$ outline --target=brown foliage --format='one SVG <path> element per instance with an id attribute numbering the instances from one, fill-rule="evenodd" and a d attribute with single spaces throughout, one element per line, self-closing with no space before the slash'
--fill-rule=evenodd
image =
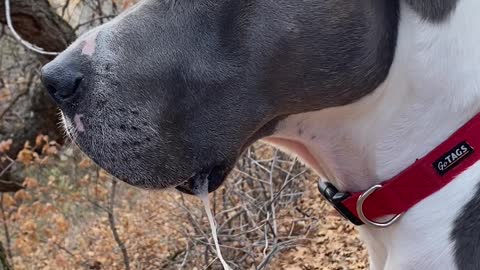
<path id="1" fill-rule="evenodd" d="M 309 173 L 297 162 L 269 147 L 259 145 L 248 151 L 226 184 L 226 188 L 222 188 L 211 197 L 212 206 L 219 226 L 219 237 L 225 257 L 235 269 L 262 269 L 270 265 L 270 269 L 362 269 L 367 269 L 366 255 L 351 226 L 331 213 L 331 208 L 321 200 L 315 186 L 315 176 Z M 40 138 L 33 147 L 26 143 L 23 152 L 34 157 L 29 159 L 25 168 L 27 175 L 23 183 L 26 189 L 12 194 L 4 194 L 2 202 L 7 214 L 6 221 L 10 229 L 11 247 L 15 269 L 124 269 L 124 258 L 117 242 L 113 236 L 110 217 L 111 178 L 106 172 L 97 168 L 89 159 L 70 147 L 57 147 L 57 154 L 49 155 L 46 150 L 36 156 L 30 153 L 52 143 Z M 208 224 L 202 207 L 195 198 L 187 197 L 175 192 L 148 192 L 121 184 L 117 187 L 114 219 L 118 237 L 124 244 L 132 269 L 203 269 L 211 263 L 211 269 L 220 269 L 213 248 Z M 270 193 L 268 181 L 272 181 L 274 194 Z M 277 217 L 274 223 L 272 210 Z"/>

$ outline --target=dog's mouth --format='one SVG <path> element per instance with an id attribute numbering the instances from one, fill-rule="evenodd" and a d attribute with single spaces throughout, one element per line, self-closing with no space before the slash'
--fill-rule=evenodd
<path id="1" fill-rule="evenodd" d="M 134 180 L 136 175 L 132 177 L 132 175 L 126 176 L 118 169 L 121 166 L 115 166 L 110 163 L 106 163 L 103 161 L 107 159 L 103 153 L 101 155 L 97 152 L 92 153 L 91 151 L 85 150 L 85 145 L 90 145 L 81 142 L 78 137 L 83 134 L 78 134 L 78 123 L 76 128 L 72 121 L 62 113 L 62 117 L 65 130 L 67 136 L 98 164 L 110 173 L 125 182 L 133 186 L 142 187 L 149 189 L 160 189 L 170 187 L 174 187 L 181 192 L 191 195 L 195 195 L 202 194 L 206 192 L 210 193 L 216 191 L 223 183 L 233 167 L 230 163 L 226 161 L 214 163 L 216 165 L 208 165 L 190 176 L 189 178 L 178 185 L 173 184 L 174 180 L 166 184 L 158 184 L 163 181 L 155 181 L 145 181 L 145 178 L 138 180 Z M 175 179 L 174 175 L 171 179 Z"/>
<path id="2" fill-rule="evenodd" d="M 214 166 L 206 167 L 209 169 L 205 169 L 195 174 L 181 184 L 175 187 L 176 189 L 186 194 L 195 195 L 201 194 L 205 192 L 205 180 L 208 184 L 208 193 L 216 191 L 223 183 L 235 165 L 236 161 L 237 160 L 227 159 Z M 259 139 L 266 136 L 271 133 L 271 132 L 280 118 L 268 122 L 260 128 L 251 136 L 250 136 L 240 148 L 241 150 L 237 153 L 242 153 L 247 147 Z"/>
<path id="3" fill-rule="evenodd" d="M 208 188 L 208 193 L 213 192 L 219 188 L 225 180 L 231 170 L 229 166 L 223 165 L 218 165 L 206 170 L 196 173 L 191 177 L 180 185 L 176 186 L 176 189 L 184 193 L 191 195 L 196 195 L 205 193 L 205 181 L 207 182 Z"/>

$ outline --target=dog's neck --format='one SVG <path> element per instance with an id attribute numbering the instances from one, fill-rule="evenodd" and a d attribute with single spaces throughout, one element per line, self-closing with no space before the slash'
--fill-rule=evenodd
<path id="1" fill-rule="evenodd" d="M 353 104 L 319 111 L 291 116 L 280 123 L 276 132 L 268 141 L 296 154 L 328 181 L 332 182 L 340 189 L 350 191 L 366 190 L 373 185 L 389 179 L 429 152 L 480 111 L 480 37 L 478 33 L 480 2 L 476 0 L 462 0 L 448 19 L 441 23 L 431 23 L 424 20 L 404 3 L 401 4 L 398 41 L 395 58 L 386 81 L 370 95 Z M 468 177 L 458 177 L 464 182 L 451 184 L 424 202 L 445 216 L 431 216 L 432 209 L 420 209 L 413 209 L 393 227 L 381 230 L 362 227 L 372 259 L 371 263 L 374 268 L 397 269 L 388 267 L 387 258 L 394 246 L 408 246 L 407 240 L 395 239 L 395 230 L 410 233 L 413 227 L 426 235 L 432 230 L 432 222 L 439 222 L 438 218 L 449 224 L 440 225 L 449 230 L 466 202 L 472 198 L 480 171 L 475 164 L 470 170 Z M 436 246 L 448 253 L 447 249 L 453 252 L 449 232 L 443 230 L 443 235 L 423 246 L 427 255 Z M 443 263 L 452 264 L 454 260 L 450 257 Z M 441 211 L 446 208 L 450 213 L 446 214 Z M 412 251 L 424 253 L 413 247 Z"/>
<path id="2" fill-rule="evenodd" d="M 462 0 L 448 21 L 432 24 L 422 19 L 406 5 L 401 6 L 401 18 L 395 59 L 385 82 L 370 95 L 351 105 L 291 116 L 280 123 L 274 135 L 266 140 L 297 154 L 321 175 L 342 189 L 352 191 L 363 190 L 377 183 L 387 180 L 430 151 L 480 110 L 480 52 L 477 48 L 480 43 L 480 37 L 476 28 L 472 26 L 479 19 L 476 14 L 480 6 L 475 0 Z M 283 142 L 280 138 L 290 140 Z"/>

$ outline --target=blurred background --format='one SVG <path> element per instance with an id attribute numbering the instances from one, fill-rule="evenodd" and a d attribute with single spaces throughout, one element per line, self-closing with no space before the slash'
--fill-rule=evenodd
<path id="1" fill-rule="evenodd" d="M 5 0 L 0 0 L 0 269 L 221 269 L 211 237 L 211 233 L 203 207 L 198 199 L 172 191 L 148 191 L 137 189 L 116 181 L 79 151 L 67 138 L 59 125 L 58 110 L 39 83 L 40 67 L 53 58 L 31 52 L 19 43 L 6 26 Z M 233 269 L 367 269 L 366 253 L 352 227 L 341 219 L 321 198 L 316 186 L 317 177 L 296 159 L 264 144 L 258 143 L 247 150 L 225 185 L 209 197 L 218 226 L 219 241 L 225 258 Z M 15 29 L 24 39 L 48 51 L 61 51 L 84 31 L 106 22 L 137 1 L 130 0 L 11 0 L 11 16 Z"/>

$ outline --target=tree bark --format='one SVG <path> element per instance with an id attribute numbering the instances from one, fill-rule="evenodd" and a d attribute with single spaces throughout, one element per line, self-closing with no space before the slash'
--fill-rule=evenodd
<path id="1" fill-rule="evenodd" d="M 43 48 L 48 51 L 63 51 L 76 37 L 71 26 L 52 10 L 48 1 L 46 0 L 11 0 L 11 13 L 13 25 L 20 36 L 31 43 Z M 0 22 L 6 25 L 5 8 L 4 0 L 0 0 Z M 49 59 L 41 59 L 45 62 Z"/>
<path id="2" fill-rule="evenodd" d="M 10 0 L 12 22 L 16 31 L 23 39 L 48 51 L 63 51 L 76 37 L 72 28 L 62 17 L 55 13 L 47 0 Z M 32 87 L 33 91 L 29 91 L 27 98 L 28 114 L 22 116 L 22 126 L 14 131 L 9 131 L 5 133 L 0 132 L 0 140 L 5 139 L 12 138 L 14 142 L 11 149 L 8 154 L 14 159 L 18 152 L 26 141 L 33 141 L 38 134 L 42 134 L 49 135 L 50 139 L 62 141 L 63 133 L 58 126 L 58 109 L 46 92 L 37 80 L 32 82 Z M 6 24 L 5 9 L 5 5 L 4 0 L 0 0 L 0 24 Z M 43 65 L 54 58 L 51 56 L 38 55 L 39 60 Z M 0 171 L 2 171 L 2 165 L 0 162 Z"/>
<path id="3" fill-rule="evenodd" d="M 46 0 L 11 0 L 11 12 L 12 22 L 15 29 L 21 37 L 31 43 L 41 47 L 48 51 L 62 51 L 76 38 L 72 27 L 51 9 L 49 2 Z M 53 139 L 61 139 L 63 133 L 58 127 L 58 109 L 46 92 L 37 82 L 32 82 L 34 90 L 28 95 L 30 110 L 32 114 L 24 116 L 24 127 L 13 134 L 4 134 L 4 137 L 9 137 L 14 139 L 14 144 L 9 154 L 14 158 L 23 145 L 28 140 L 33 141 L 36 135 L 40 133 L 48 135 Z M 5 5 L 4 0 L 0 0 L 0 23 L 6 24 L 5 9 Z M 38 55 L 38 59 L 44 64 L 51 60 L 53 56 Z"/>

